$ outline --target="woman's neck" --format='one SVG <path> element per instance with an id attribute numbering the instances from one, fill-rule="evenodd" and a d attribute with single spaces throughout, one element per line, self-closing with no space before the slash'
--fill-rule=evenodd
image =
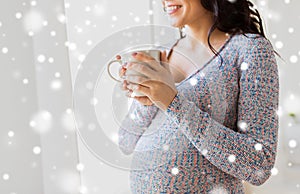
<path id="1" fill-rule="evenodd" d="M 209 48 L 208 39 L 209 31 L 213 24 L 213 17 L 208 15 L 207 17 L 189 24 L 185 26 L 185 32 L 191 45 L 197 44 L 201 44 L 206 47 Z M 212 46 L 216 46 L 217 47 L 221 44 L 228 38 L 227 34 L 221 31 L 216 28 L 212 33 L 210 38 L 210 42 Z"/>

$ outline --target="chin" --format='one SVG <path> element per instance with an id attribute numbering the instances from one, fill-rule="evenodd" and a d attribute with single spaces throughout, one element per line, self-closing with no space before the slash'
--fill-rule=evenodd
<path id="1" fill-rule="evenodd" d="M 170 24 L 173 28 L 174 27 L 178 28 L 183 26 L 185 25 L 181 22 L 177 21 L 173 21 L 171 20 Z"/>

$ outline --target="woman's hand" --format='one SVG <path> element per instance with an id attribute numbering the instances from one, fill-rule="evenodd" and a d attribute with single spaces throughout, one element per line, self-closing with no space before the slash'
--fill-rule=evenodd
<path id="1" fill-rule="evenodd" d="M 147 96 L 149 100 L 162 110 L 165 111 L 176 95 L 178 91 L 177 91 L 174 80 L 169 68 L 169 64 L 167 62 L 167 57 L 165 51 L 161 53 L 161 62 L 157 61 L 152 57 L 144 53 L 140 52 L 133 53 L 133 57 L 140 61 L 147 63 L 149 66 L 138 63 L 134 63 L 132 62 L 127 64 L 126 67 L 128 69 L 132 69 L 143 74 L 148 77 L 141 76 L 131 75 L 125 76 L 125 79 L 129 85 L 127 83 L 127 88 L 137 92 L 141 92 Z"/>
<path id="2" fill-rule="evenodd" d="M 147 96 L 143 96 L 139 97 L 138 96 L 134 97 L 132 96 L 133 90 L 129 88 L 128 87 L 128 86 L 132 87 L 131 85 L 133 84 L 128 84 L 126 80 L 122 80 L 124 81 L 121 84 L 121 86 L 122 90 L 126 91 L 126 96 L 132 98 L 132 97 L 136 99 L 140 103 L 144 105 L 149 106 L 153 105 L 153 103 Z M 125 76 L 126 68 L 126 64 L 124 64 L 119 70 L 119 75 L 121 78 Z M 120 60 L 122 56 L 118 55 L 117 54 L 116 59 Z"/>

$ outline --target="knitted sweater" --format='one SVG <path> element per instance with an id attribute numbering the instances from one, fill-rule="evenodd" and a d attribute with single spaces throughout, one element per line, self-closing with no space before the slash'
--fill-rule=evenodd
<path id="1" fill-rule="evenodd" d="M 277 147 L 278 123 L 279 80 L 277 63 L 271 43 L 262 36 L 248 33 L 244 35 L 239 34 L 231 36 L 219 51 L 223 59 L 222 64 L 220 57 L 214 57 L 203 66 L 185 79 L 176 85 L 178 92 L 166 111 L 159 110 L 155 105 L 145 106 L 134 100 L 119 129 L 119 146 L 124 154 L 133 154 L 133 158 L 130 173 L 130 185 L 132 193 L 137 194 L 168 193 L 219 193 L 226 194 L 232 193 L 237 194 L 244 193 L 243 180 L 255 185 L 261 185 L 269 178 L 274 165 Z"/>

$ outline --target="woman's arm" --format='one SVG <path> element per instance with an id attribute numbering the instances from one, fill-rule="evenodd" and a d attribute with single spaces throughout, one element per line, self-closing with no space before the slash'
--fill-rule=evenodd
<path id="1" fill-rule="evenodd" d="M 277 147 L 278 119 L 277 113 L 279 96 L 279 82 L 277 64 L 270 42 L 262 38 L 254 39 L 254 47 L 245 51 L 243 62 L 243 69 L 239 64 L 239 85 L 240 91 L 238 101 L 238 121 L 244 121 L 246 127 L 245 131 L 241 130 L 237 132 L 224 126 L 212 118 L 208 113 L 201 110 L 192 102 L 187 100 L 179 91 L 165 112 L 169 116 L 178 124 L 179 128 L 202 154 L 214 165 L 223 171 L 235 177 L 249 182 L 254 185 L 262 185 L 269 177 L 272 169 L 274 165 Z M 245 69 L 245 64 L 249 65 Z"/>
<path id="2" fill-rule="evenodd" d="M 147 106 L 143 105 L 136 100 L 134 98 L 131 106 L 128 112 L 122 122 L 118 132 L 119 138 L 118 142 L 120 148 L 123 153 L 127 155 L 131 154 L 134 150 L 137 142 L 151 122 L 158 110 L 158 109 L 155 105 Z"/>

